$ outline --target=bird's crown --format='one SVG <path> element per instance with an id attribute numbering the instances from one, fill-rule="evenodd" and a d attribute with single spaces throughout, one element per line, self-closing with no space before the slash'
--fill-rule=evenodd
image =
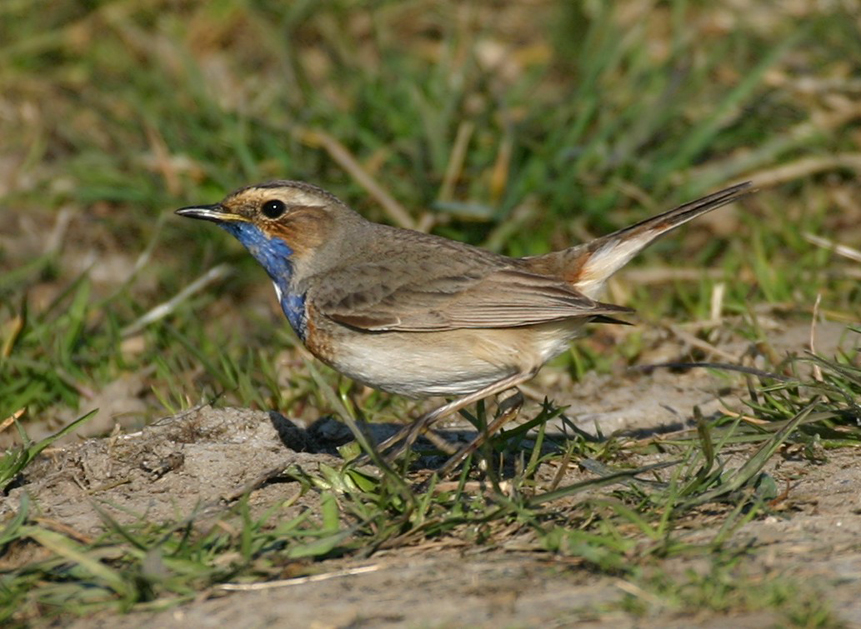
<path id="1" fill-rule="evenodd" d="M 318 187 L 302 182 L 277 180 L 270 182 L 253 185 L 241 188 L 231 193 L 219 204 L 226 211 L 242 219 L 264 225 L 279 221 L 301 212 L 315 211 L 319 214 L 327 213 L 334 207 L 343 207 L 342 203 L 333 195 Z"/>

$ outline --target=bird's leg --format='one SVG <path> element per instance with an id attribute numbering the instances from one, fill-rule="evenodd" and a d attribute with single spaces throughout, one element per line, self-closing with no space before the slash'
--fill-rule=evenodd
<path id="1" fill-rule="evenodd" d="M 523 395 L 518 388 L 512 388 L 512 394 L 500 401 L 498 415 L 492 422 L 471 441 L 450 458 L 437 472 L 441 478 L 445 477 L 467 457 L 474 452 L 497 431 L 518 415 L 524 401 Z"/>
<path id="2" fill-rule="evenodd" d="M 453 456 L 457 451 L 457 446 L 454 444 L 446 440 L 446 438 L 435 429 L 429 428 L 424 432 L 424 436 L 435 448 L 448 455 Z"/>
<path id="3" fill-rule="evenodd" d="M 379 445 L 379 451 L 383 453 L 394 446 L 401 444 L 386 455 L 387 460 L 391 461 L 396 459 L 405 453 L 425 430 L 436 421 L 460 410 L 473 403 L 490 396 L 515 387 L 534 376 L 534 371 L 520 372 L 502 379 L 482 389 L 452 401 L 425 414 Z"/>

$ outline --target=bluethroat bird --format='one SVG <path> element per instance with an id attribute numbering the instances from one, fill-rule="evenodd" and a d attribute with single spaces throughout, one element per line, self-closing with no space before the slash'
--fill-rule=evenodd
<path id="1" fill-rule="evenodd" d="M 608 278 L 656 238 L 705 213 L 735 201 L 752 191 L 750 181 L 732 186 L 587 243 L 543 255 L 512 258 L 438 236 L 370 222 L 328 192 L 307 183 L 280 180 L 240 188 L 217 204 L 187 207 L 176 211 L 182 216 L 214 222 L 238 239 L 267 271 L 287 320 L 306 347 L 320 360 L 354 380 L 380 390 L 411 397 L 444 396 L 454 399 L 416 420 L 412 425 L 379 447 L 396 457 L 436 420 L 483 399 L 516 387 L 533 377 L 547 361 L 565 351 L 587 322 L 624 323 L 617 318 L 634 312 L 628 308 L 595 300 Z"/>

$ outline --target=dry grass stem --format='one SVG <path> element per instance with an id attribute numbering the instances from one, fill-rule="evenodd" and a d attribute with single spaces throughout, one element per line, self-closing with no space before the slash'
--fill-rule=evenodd
<path id="1" fill-rule="evenodd" d="M 391 220 L 398 226 L 410 229 L 416 229 L 416 224 L 412 217 L 402 205 L 397 201 L 363 168 L 359 162 L 342 143 L 324 131 L 298 128 L 295 131 L 301 141 L 306 144 L 313 147 L 321 147 L 361 186 L 378 201 Z"/>

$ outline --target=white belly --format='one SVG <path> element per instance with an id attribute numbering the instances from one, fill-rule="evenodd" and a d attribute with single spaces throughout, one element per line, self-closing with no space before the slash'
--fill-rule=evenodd
<path id="1" fill-rule="evenodd" d="M 355 335 L 349 343 L 341 345 L 337 360 L 331 361 L 333 367 L 351 378 L 378 389 L 412 397 L 437 396 L 461 396 L 477 391 L 515 373 L 526 373 L 536 370 L 548 360 L 564 352 L 582 324 L 576 321 L 566 321 L 512 329 L 464 329 L 442 332 L 416 333 L 397 332 Z"/>

